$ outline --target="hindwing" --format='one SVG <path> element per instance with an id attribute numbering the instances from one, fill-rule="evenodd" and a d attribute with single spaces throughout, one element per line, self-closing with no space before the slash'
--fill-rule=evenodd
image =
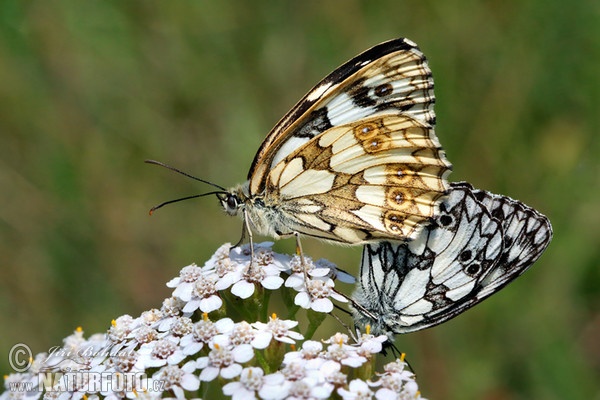
<path id="1" fill-rule="evenodd" d="M 420 330 L 443 322 L 459 314 L 500 289 L 522 273 L 539 257 L 550 241 L 552 233 L 550 224 L 545 216 L 515 200 L 474 189 L 467 183 L 453 183 L 448 196 L 440 205 L 440 211 L 435 218 L 435 222 L 423 229 L 414 241 L 406 243 L 383 242 L 376 244 L 367 244 L 364 248 L 359 283 L 354 295 L 355 305 L 355 319 L 359 325 L 370 324 L 376 332 L 403 333 Z"/>

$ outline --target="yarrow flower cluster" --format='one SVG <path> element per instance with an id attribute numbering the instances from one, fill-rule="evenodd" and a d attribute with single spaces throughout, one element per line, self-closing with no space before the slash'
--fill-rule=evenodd
<path id="1" fill-rule="evenodd" d="M 267 317 L 266 312 L 269 308 L 270 291 L 292 291 L 280 298 L 291 300 L 286 306 L 291 310 L 305 309 L 312 313 L 330 313 L 333 308 L 333 301 L 345 302 L 346 298 L 335 290 L 335 281 L 353 283 L 353 278 L 325 260 L 313 261 L 308 257 L 282 255 L 271 251 L 272 243 L 261 243 L 251 249 L 247 246 L 232 248 L 226 243 L 201 267 L 194 264 L 184 267 L 178 276 L 166 284 L 174 291 L 159 308 L 146 311 L 136 318 L 126 314 L 113 320 L 105 334 L 96 334 L 85 339 L 81 327 L 65 339 L 63 344 L 33 358 L 27 371 L 5 375 L 5 390 L 0 399 L 35 400 L 43 396 L 44 400 L 91 399 L 175 398 L 180 399 L 213 396 L 219 392 L 234 399 L 323 399 L 335 396 L 345 399 L 421 399 L 417 384 L 402 358 L 386 365 L 383 373 L 372 375 L 376 355 L 381 352 L 387 337 L 363 334 L 354 339 L 340 332 L 324 340 L 311 340 L 311 329 L 302 329 L 293 312 L 287 320 L 273 314 Z"/>

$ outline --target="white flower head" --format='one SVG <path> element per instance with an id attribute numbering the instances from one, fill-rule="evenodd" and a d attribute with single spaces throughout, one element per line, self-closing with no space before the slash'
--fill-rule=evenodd
<path id="1" fill-rule="evenodd" d="M 318 312 L 328 313 L 333 310 L 333 303 L 330 299 L 330 297 L 341 302 L 348 302 L 345 297 L 334 290 L 334 281 L 330 278 L 317 278 L 313 279 L 307 279 L 304 288 L 295 296 L 294 303 L 305 309 L 311 309 Z M 298 290 L 298 287 L 294 288 Z"/>
<path id="2" fill-rule="evenodd" d="M 154 391 L 158 388 L 162 388 L 166 391 L 172 391 L 175 395 L 177 399 L 185 399 L 184 390 L 189 391 L 198 391 L 200 384 L 198 377 L 194 374 L 196 362 L 190 361 L 181 367 L 177 365 L 169 365 L 162 368 L 152 376 L 152 381 L 160 381 L 160 385 L 153 385 L 150 389 Z"/>
<path id="3" fill-rule="evenodd" d="M 380 387 L 375 394 L 375 397 L 380 400 L 397 399 L 423 399 L 420 395 L 419 389 L 414 374 L 406 369 L 407 364 L 404 360 L 404 353 L 399 360 L 384 365 L 384 371 L 379 380 L 370 385 Z"/>
<path id="4" fill-rule="evenodd" d="M 217 293 L 218 290 L 216 286 L 219 278 L 216 274 L 211 274 L 202 277 L 194 282 L 191 291 L 190 296 L 191 296 L 187 303 L 183 308 L 183 313 L 191 313 L 198 309 L 199 309 L 203 312 L 209 313 L 222 307 L 223 302 Z"/>
<path id="5" fill-rule="evenodd" d="M 251 325 L 258 330 L 258 331 L 253 342 L 269 343 L 273 339 L 285 343 L 294 344 L 296 340 L 301 340 L 304 336 L 297 332 L 290 330 L 298 325 L 298 321 L 286 320 L 280 320 L 274 313 L 269 319 L 269 323 L 256 322 Z"/>
<path id="6" fill-rule="evenodd" d="M 368 384 L 364 381 L 357 379 L 355 379 L 350 382 L 348 389 L 338 388 L 337 393 L 345 400 L 363 400 L 372 399 L 374 393 L 371 390 Z"/>
<path id="7" fill-rule="evenodd" d="M 294 255 L 290 261 L 289 264 L 291 275 L 285 280 L 285 287 L 291 287 L 298 291 L 303 290 L 304 288 L 306 278 L 319 278 L 326 277 L 329 273 L 329 268 L 317 268 L 311 257 Z M 304 263 L 301 261 L 304 260 Z"/>
<path id="8" fill-rule="evenodd" d="M 358 368 L 368 360 L 357 351 L 357 347 L 345 344 L 343 337 L 347 335 L 340 334 L 338 343 L 334 343 L 329 345 L 327 349 L 327 353 L 326 357 L 329 359 L 354 368 Z"/>
<path id="9" fill-rule="evenodd" d="M 407 399 L 420 399 L 425 400 L 420 396 L 420 392 L 417 383 L 412 379 L 405 379 L 407 378 L 398 372 L 383 376 L 378 382 L 378 386 L 382 386 L 376 391 L 375 396 L 378 400 Z"/>
<path id="10" fill-rule="evenodd" d="M 289 394 L 288 398 L 293 399 L 329 399 L 334 389 L 333 385 L 329 383 L 312 376 L 310 377 L 306 377 L 300 380 L 291 382 L 289 389 Z"/>
<path id="11" fill-rule="evenodd" d="M 365 357 L 370 358 L 373 354 L 380 353 L 383 348 L 383 343 L 390 339 L 385 335 L 376 336 L 368 334 L 364 334 L 359 337 L 358 343 L 357 343 L 359 347 L 358 352 Z"/>
<path id="12" fill-rule="evenodd" d="M 269 343 L 266 343 L 263 348 L 263 342 L 258 342 L 254 340 L 258 332 L 252 325 L 245 321 L 240 322 L 235 324 L 233 328 L 229 334 L 229 338 L 230 342 L 234 345 L 247 344 L 251 344 L 254 348 L 261 349 L 266 348 Z"/>
<path id="13" fill-rule="evenodd" d="M 180 343 L 180 345 L 184 354 L 189 355 L 195 354 L 201 350 L 205 343 L 209 343 L 218 335 L 230 333 L 235 323 L 229 318 L 225 318 L 221 319 L 216 322 L 212 322 L 208 317 L 208 313 L 204 313 L 202 320 L 194 324 L 193 329 L 191 333 L 182 337 Z"/>
<path id="14" fill-rule="evenodd" d="M 165 337 L 165 338 L 154 341 L 150 343 L 143 344 L 138 351 L 139 355 L 140 355 L 136 363 L 136 368 L 142 369 L 163 366 L 167 364 L 171 365 L 175 365 L 182 361 L 186 357 L 178 343 L 178 339 L 171 337 Z"/>
<path id="15" fill-rule="evenodd" d="M 108 335 L 110 340 L 114 342 L 119 342 L 124 340 L 128 338 L 130 334 L 139 322 L 129 315 L 124 315 L 119 317 L 111 322 L 111 326 L 108 331 Z M 65 345 L 71 345 L 66 342 L 73 343 L 73 335 L 65 338 Z"/>
<path id="16" fill-rule="evenodd" d="M 140 322 L 143 324 L 150 326 L 154 326 L 164 317 L 163 312 L 155 308 L 147 311 L 142 312 L 141 316 L 140 317 Z"/>
<path id="17" fill-rule="evenodd" d="M 300 365 L 309 369 L 318 369 L 326 360 L 324 357 L 325 353 L 323 351 L 323 344 L 317 341 L 307 340 L 302 345 L 301 350 L 297 351 L 289 352 L 285 354 L 283 363 L 289 368 L 289 374 L 295 374 L 294 370 L 298 368 L 298 365 L 291 366 L 296 361 L 301 360 Z M 303 372 L 301 376 L 305 376 Z"/>
<path id="18" fill-rule="evenodd" d="M 121 351 L 111 356 L 108 365 L 113 368 L 117 372 L 125 373 L 133 371 L 138 359 L 138 353 L 132 350 L 127 351 Z"/>
<path id="19" fill-rule="evenodd" d="M 232 268 L 215 283 L 215 289 L 222 290 L 231 287 L 231 292 L 238 297 L 245 299 L 253 295 L 257 286 L 260 285 L 266 289 L 271 290 L 279 289 L 284 281 L 279 275 L 285 268 L 281 260 L 277 259 L 270 247 L 272 243 L 255 244 L 253 260 L 248 253 L 250 249 L 245 246 L 241 248 L 237 248 L 232 251 L 231 262 L 237 264 L 237 267 Z"/>
<path id="20" fill-rule="evenodd" d="M 171 317 L 180 315 L 182 309 L 185 304 L 180 298 L 172 297 L 174 296 L 164 299 L 161 309 L 161 313 L 162 311 L 164 317 Z"/>
<path id="21" fill-rule="evenodd" d="M 195 282 L 201 277 L 203 272 L 201 268 L 194 264 L 181 268 L 180 276 L 175 278 L 168 282 L 166 286 L 171 288 L 175 288 L 172 296 L 177 297 L 185 301 L 190 301 L 191 295 Z"/>
<path id="22" fill-rule="evenodd" d="M 265 376 L 263 369 L 256 367 L 249 367 L 242 370 L 239 381 L 231 382 L 224 385 L 223 390 L 224 395 L 232 396 L 232 400 L 242 400 L 256 398 L 257 394 L 263 399 L 281 399 L 285 398 L 287 394 L 287 390 L 284 384 L 284 376 L 280 373 L 276 373 Z"/>
<path id="23" fill-rule="evenodd" d="M 159 334 L 155 329 L 151 327 L 146 325 L 142 325 L 134 330 L 132 333 L 135 340 L 138 344 L 150 343 L 157 340 Z"/>
<path id="24" fill-rule="evenodd" d="M 171 328 L 171 326 L 182 313 L 182 310 L 186 303 L 178 297 L 171 296 L 171 297 L 165 299 L 162 304 L 161 311 L 163 318 L 159 321 L 157 329 L 162 332 L 167 331 Z"/>
<path id="25" fill-rule="evenodd" d="M 217 336 L 213 340 L 209 345 L 211 349 L 208 356 L 199 358 L 196 362 L 197 369 L 201 369 L 200 378 L 201 381 L 211 381 L 220 376 L 226 379 L 231 379 L 239 376 L 243 368 L 240 364 L 244 363 L 250 360 L 254 357 L 254 349 L 248 344 L 244 344 L 236 346 L 231 345 L 226 336 Z"/>

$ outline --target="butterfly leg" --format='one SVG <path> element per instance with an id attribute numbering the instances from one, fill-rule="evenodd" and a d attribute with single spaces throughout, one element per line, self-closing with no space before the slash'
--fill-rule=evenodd
<path id="1" fill-rule="evenodd" d="M 313 295 L 311 292 L 309 283 L 310 279 L 308 275 L 308 265 L 306 262 L 303 251 L 300 238 L 300 233 L 296 232 L 291 233 L 295 236 L 296 240 L 296 254 L 299 256 L 302 269 L 304 278 L 304 282 L 307 292 L 312 299 Z"/>
<path id="2" fill-rule="evenodd" d="M 297 232 L 293 232 L 294 237 L 295 235 L 296 243 L 296 253 L 300 258 L 302 267 L 306 267 L 306 263 L 305 260 L 300 239 L 300 234 Z M 306 276 L 306 268 L 305 269 L 305 278 Z"/>
<path id="3" fill-rule="evenodd" d="M 246 235 L 248 235 L 251 255 L 251 260 L 245 272 L 251 271 L 255 260 L 254 253 L 254 247 L 252 230 L 250 228 L 249 217 L 247 211 L 244 209 L 243 213 L 244 217 L 242 236 L 238 245 L 242 242 Z"/>

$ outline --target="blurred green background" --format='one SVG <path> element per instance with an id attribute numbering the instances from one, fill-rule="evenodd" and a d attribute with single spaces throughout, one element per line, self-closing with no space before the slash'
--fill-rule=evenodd
<path id="1" fill-rule="evenodd" d="M 6 355 L 14 343 L 28 343 L 36 354 L 58 344 L 80 324 L 88 334 L 105 331 L 112 318 L 159 306 L 171 291 L 163 285 L 187 263 L 202 263 L 221 243 L 238 241 L 242 222 L 226 217 L 213 197 L 176 204 L 148 217 L 148 208 L 162 201 L 208 190 L 206 186 L 142 162 L 147 158 L 158 159 L 226 187 L 243 181 L 258 146 L 271 127 L 306 91 L 338 65 L 374 44 L 403 35 L 417 42 L 428 57 L 436 80 L 438 135 L 455 167 L 451 180 L 468 180 L 477 187 L 518 198 L 549 216 L 555 231 L 554 241 L 533 269 L 499 294 L 456 319 L 434 329 L 398 337 L 397 344 L 417 371 L 423 394 L 430 399 L 551 399 L 600 398 L 600 142 L 600 3 L 590 0 L 565 3 L 561 0 L 509 1 L 310 1 L 296 2 L 172 1 L 3 1 L 0 11 L 0 372 L 10 373 Z M 324 256 L 348 270 L 356 271 L 361 250 L 304 240 L 305 252 L 316 258 Z M 293 252 L 293 239 L 278 242 L 278 249 Z"/>

